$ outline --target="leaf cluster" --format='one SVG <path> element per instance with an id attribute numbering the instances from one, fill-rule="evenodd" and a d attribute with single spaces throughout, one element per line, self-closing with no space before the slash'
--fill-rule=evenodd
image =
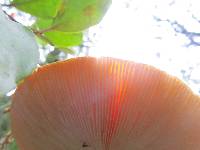
<path id="1" fill-rule="evenodd" d="M 13 0 L 11 5 L 25 12 L 29 13 L 37 18 L 35 23 L 33 26 L 34 31 L 38 37 L 44 41 L 46 41 L 42 43 L 47 43 L 52 45 L 56 48 L 65 51 L 68 47 L 80 45 L 83 39 L 83 31 L 93 25 L 97 24 L 102 18 L 106 12 L 108 8 L 111 3 L 111 0 Z"/>

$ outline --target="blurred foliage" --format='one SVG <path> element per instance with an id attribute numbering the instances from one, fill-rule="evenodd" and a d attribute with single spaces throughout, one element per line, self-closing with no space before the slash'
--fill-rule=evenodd
<path id="1" fill-rule="evenodd" d="M 4 110 L 4 109 L 9 106 L 10 102 L 10 101 L 9 97 L 5 96 L 4 95 L 1 99 L 0 97 L 0 138 L 2 138 L 6 133 L 7 132 L 8 132 L 10 126 L 9 125 L 9 121 L 8 117 L 9 117 L 7 113 L 5 115 Z"/>
<path id="2" fill-rule="evenodd" d="M 7 150 L 18 150 L 18 149 L 17 145 L 15 141 L 12 142 L 12 143 L 7 146 Z"/>
<path id="3" fill-rule="evenodd" d="M 10 122 L 9 113 L 5 113 L 4 110 L 8 107 L 9 107 L 11 102 L 10 97 L 6 96 L 4 96 L 0 98 L 0 144 L 6 136 L 6 135 L 10 130 Z M 17 146 L 15 142 L 16 141 L 11 142 L 10 144 L 6 145 L 5 146 L 3 150 L 18 150 Z"/>
<path id="4" fill-rule="evenodd" d="M 7 131 L 8 133 L 9 127 L 9 122 L 8 115 L 2 114 L 1 114 L 0 118 L 1 116 L 0 123 L 0 137 L 2 138 L 6 133 Z"/>

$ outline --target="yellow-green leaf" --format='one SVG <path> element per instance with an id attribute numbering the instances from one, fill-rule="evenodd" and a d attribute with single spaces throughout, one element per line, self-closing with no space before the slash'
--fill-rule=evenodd
<path id="1" fill-rule="evenodd" d="M 59 10 L 61 6 L 62 2 L 62 0 L 13 0 L 12 3 L 12 5 L 21 10 L 31 14 L 32 15 L 37 17 L 46 18 L 52 18 L 56 17 Z"/>
<path id="2" fill-rule="evenodd" d="M 64 31 L 73 32 L 81 31 L 88 28 L 89 27 L 98 23 L 102 19 L 105 14 L 111 3 L 111 0 L 64 0 L 64 12 L 62 9 L 62 11 L 55 19 L 54 25 L 56 28 L 56 30 Z"/>
<path id="3" fill-rule="evenodd" d="M 76 46 L 81 44 L 82 42 L 83 36 L 82 32 L 65 32 L 55 31 L 51 31 L 49 32 L 45 32 L 44 34 L 47 39 L 57 48 L 65 48 L 71 46 Z"/>

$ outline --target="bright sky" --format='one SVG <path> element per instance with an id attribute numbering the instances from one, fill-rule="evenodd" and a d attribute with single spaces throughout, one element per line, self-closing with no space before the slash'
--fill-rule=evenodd
<path id="1" fill-rule="evenodd" d="M 188 38 L 181 34 L 175 32 L 169 22 L 165 21 L 157 22 L 153 17 L 157 17 L 163 20 L 177 21 L 177 22 L 185 27 L 190 32 L 200 32 L 200 23 L 192 17 L 200 18 L 200 5 L 199 0 L 113 0 L 113 3 L 107 14 L 99 25 L 91 28 L 89 33 L 92 39 L 95 33 L 94 45 L 89 51 L 91 56 L 109 56 L 132 60 L 139 62 L 151 64 L 176 76 L 182 79 L 197 93 L 200 89 L 200 47 L 191 46 L 186 48 L 186 46 L 189 42 Z"/>

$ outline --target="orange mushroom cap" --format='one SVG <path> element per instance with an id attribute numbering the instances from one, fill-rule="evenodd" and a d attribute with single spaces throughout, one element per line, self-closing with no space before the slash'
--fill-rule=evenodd
<path id="1" fill-rule="evenodd" d="M 178 79 L 150 66 L 133 62 L 111 58 L 101 58 L 83 57 L 69 60 L 48 65 L 40 68 L 27 78 L 18 87 L 13 97 L 13 101 L 11 109 L 11 118 L 12 132 L 21 150 L 200 150 L 200 98 L 192 93 L 190 89 Z"/>

